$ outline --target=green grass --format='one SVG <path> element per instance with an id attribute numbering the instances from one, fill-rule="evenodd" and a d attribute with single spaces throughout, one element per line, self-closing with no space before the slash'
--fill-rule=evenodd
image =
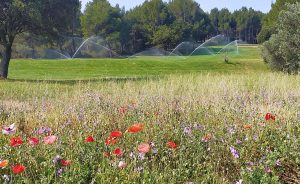
<path id="1" fill-rule="evenodd" d="M 115 77 L 119 78 L 134 77 L 139 77 L 160 76 L 174 74 L 209 73 L 228 73 L 263 72 L 267 71 L 268 67 L 263 63 L 260 57 L 258 48 L 252 47 L 240 49 L 240 55 L 234 55 L 230 56 L 230 63 L 225 65 L 223 55 L 211 56 L 196 56 L 184 58 L 182 57 L 143 57 L 123 59 L 85 59 L 63 60 L 28 60 L 16 59 L 11 61 L 9 72 L 9 79 L 36 80 L 88 80 Z"/>

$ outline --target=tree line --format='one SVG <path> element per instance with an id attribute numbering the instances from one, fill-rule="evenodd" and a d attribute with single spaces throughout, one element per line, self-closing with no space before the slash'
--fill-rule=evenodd
<path id="1" fill-rule="evenodd" d="M 232 40 L 239 39 L 249 43 L 257 43 L 257 35 L 261 29 L 264 13 L 250 9 L 244 7 L 231 13 L 227 8 L 219 9 L 215 8 L 209 12 L 204 12 L 199 4 L 193 0 L 172 0 L 168 2 L 164 2 L 161 0 L 148 0 L 136 7 L 127 11 L 118 5 L 113 6 L 106 0 L 93 0 L 86 5 L 84 12 L 81 12 L 81 4 L 79 0 L 2 0 L 0 4 L 0 77 L 7 78 L 9 62 L 12 56 L 19 57 L 15 51 L 29 48 L 33 52 L 38 48 L 54 48 L 62 51 L 65 44 L 69 38 L 78 37 L 83 37 L 87 38 L 96 35 L 101 37 L 106 41 L 106 46 L 120 54 L 133 54 L 155 46 L 170 50 L 183 41 L 191 41 L 201 43 L 210 38 L 219 34 L 223 34 L 227 36 Z M 68 49 L 71 54 L 75 52 L 76 48 L 75 40 L 73 44 L 69 44 Z"/>
<path id="2" fill-rule="evenodd" d="M 120 8 L 118 5 L 114 7 L 106 0 L 94 0 L 88 3 L 81 17 L 81 29 L 84 36 L 89 37 L 93 35 L 98 35 L 104 38 L 110 48 L 122 54 L 126 53 L 129 54 L 138 52 L 150 47 L 158 46 L 167 50 L 173 49 L 177 45 L 184 41 L 203 42 L 215 35 L 222 34 L 228 37 L 232 40 L 242 40 L 248 43 L 257 43 L 257 36 L 261 29 L 264 14 L 251 8 L 244 7 L 231 13 L 227 8 L 220 9 L 214 8 L 208 13 L 204 12 L 199 4 L 193 0 L 173 0 L 167 3 L 160 0 L 156 0 L 146 1 L 142 4 L 126 12 L 124 8 Z"/>

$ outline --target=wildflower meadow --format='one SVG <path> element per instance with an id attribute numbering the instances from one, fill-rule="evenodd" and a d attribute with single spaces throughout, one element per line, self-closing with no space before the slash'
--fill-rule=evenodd
<path id="1" fill-rule="evenodd" d="M 9 81 L 1 83 L 0 121 L 1 125 L 0 146 L 0 183 L 198 183 L 300 183 L 299 167 L 300 161 L 300 134 L 300 76 L 292 76 L 267 72 L 269 73 L 229 74 L 197 74 L 173 76 L 136 81 L 79 82 L 74 84 L 39 82 L 41 83 Z"/>
<path id="2" fill-rule="evenodd" d="M 300 0 L 209 0 L 20 0 L 0 0 L 0 184 L 194 184 L 300 184 Z"/>

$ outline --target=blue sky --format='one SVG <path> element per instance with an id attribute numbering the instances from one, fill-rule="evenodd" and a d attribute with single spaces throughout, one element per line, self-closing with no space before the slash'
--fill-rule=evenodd
<path id="1" fill-rule="evenodd" d="M 227 8 L 231 11 L 233 11 L 237 9 L 239 9 L 243 6 L 250 7 L 254 8 L 255 10 L 259 10 L 265 13 L 266 13 L 270 10 L 272 1 L 274 2 L 277 0 L 196 0 L 200 5 L 203 10 L 207 12 L 208 11 L 215 7 L 222 8 L 226 7 Z M 110 4 L 114 6 L 119 3 L 120 7 L 126 6 L 125 7 L 126 11 L 127 10 L 136 6 L 137 5 L 141 4 L 145 1 L 143 0 L 109 0 Z M 83 10 L 84 8 L 86 3 L 92 0 L 81 0 L 83 5 Z M 169 0 L 164 0 L 167 1 Z"/>

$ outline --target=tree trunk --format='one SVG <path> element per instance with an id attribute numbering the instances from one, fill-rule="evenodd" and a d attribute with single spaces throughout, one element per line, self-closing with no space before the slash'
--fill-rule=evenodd
<path id="1" fill-rule="evenodd" d="M 6 46 L 3 53 L 3 57 L 1 62 L 0 65 L 0 78 L 2 78 L 7 79 L 8 75 L 8 70 L 9 64 L 11 57 L 12 50 L 11 47 L 13 46 L 8 45 L 10 46 Z"/>

